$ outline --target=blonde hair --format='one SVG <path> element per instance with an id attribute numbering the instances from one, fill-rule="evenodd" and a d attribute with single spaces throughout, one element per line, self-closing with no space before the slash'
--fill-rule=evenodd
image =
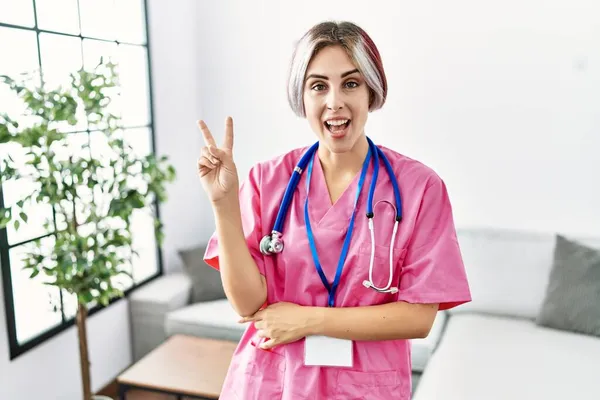
<path id="1" fill-rule="evenodd" d="M 297 43 L 292 56 L 289 70 L 287 90 L 288 101 L 295 114 L 301 117 L 306 117 L 303 101 L 304 80 L 309 63 L 316 54 L 325 47 L 338 45 L 344 49 L 364 78 L 369 88 L 370 94 L 369 111 L 374 111 L 382 107 L 385 102 L 387 94 L 387 82 L 380 54 L 372 39 L 363 29 L 353 23 L 345 21 L 341 22 L 327 21 L 315 25 L 305 33 Z"/>

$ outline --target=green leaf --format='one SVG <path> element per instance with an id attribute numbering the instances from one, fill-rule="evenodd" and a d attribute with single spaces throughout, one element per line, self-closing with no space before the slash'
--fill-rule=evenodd
<path id="1" fill-rule="evenodd" d="M 143 208 L 145 205 L 144 198 L 139 192 L 131 191 L 127 198 L 132 208 L 136 209 Z"/>
<path id="2" fill-rule="evenodd" d="M 169 167 L 168 165 L 167 172 L 168 170 L 167 178 L 169 181 L 173 181 L 176 177 L 176 172 L 175 168 L 171 165 Z"/>
<path id="3" fill-rule="evenodd" d="M 27 223 L 28 219 L 27 213 L 26 215 L 24 212 L 21 212 L 19 215 L 22 220 L 26 223 Z M 22 207 L 21 205 L 20 207 Z"/>
<path id="4" fill-rule="evenodd" d="M 14 219 L 14 227 L 15 231 L 18 231 L 20 227 L 20 222 L 17 218 L 15 221 Z"/>
<path id="5" fill-rule="evenodd" d="M 0 124 L 0 144 L 2 144 L 10 142 L 13 137 L 8 130 L 7 126 L 3 124 Z"/>
<path id="6" fill-rule="evenodd" d="M 4 209 L 0 209 L 0 228 L 5 228 L 8 223 L 12 220 L 12 209 L 10 208 L 6 208 Z"/>
<path id="7" fill-rule="evenodd" d="M 80 292 L 78 298 L 80 303 L 85 304 L 92 303 L 90 302 L 94 301 L 94 297 L 92 293 L 89 291 L 85 291 L 81 293 Z"/>
<path id="8" fill-rule="evenodd" d="M 40 271 L 38 270 L 40 269 L 34 269 L 31 274 L 29 278 L 32 279 L 38 275 Z"/>

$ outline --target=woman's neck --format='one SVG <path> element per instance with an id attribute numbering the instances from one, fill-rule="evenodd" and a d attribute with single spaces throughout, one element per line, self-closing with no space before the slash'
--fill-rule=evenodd
<path id="1" fill-rule="evenodd" d="M 362 135 L 355 144 L 351 150 L 343 153 L 335 153 L 323 146 L 318 147 L 318 154 L 325 176 L 336 179 L 342 179 L 346 177 L 354 177 L 360 170 L 363 164 L 365 158 L 368 152 L 369 146 L 366 136 Z"/>

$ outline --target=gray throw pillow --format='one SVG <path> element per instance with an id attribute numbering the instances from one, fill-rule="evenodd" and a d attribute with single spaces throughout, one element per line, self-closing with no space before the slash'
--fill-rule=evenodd
<path id="1" fill-rule="evenodd" d="M 206 246 L 199 246 L 194 248 L 177 251 L 183 262 L 184 271 L 190 278 L 192 282 L 192 297 L 191 301 L 194 303 L 199 302 L 209 301 L 226 298 L 221 281 L 220 272 L 214 269 L 204 262 L 203 258 L 206 250 Z"/>
<path id="2" fill-rule="evenodd" d="M 541 326 L 590 335 L 600 337 L 600 251 L 567 239 L 561 235 L 557 235 L 554 253 L 554 260 L 544 301 L 536 322 Z"/>

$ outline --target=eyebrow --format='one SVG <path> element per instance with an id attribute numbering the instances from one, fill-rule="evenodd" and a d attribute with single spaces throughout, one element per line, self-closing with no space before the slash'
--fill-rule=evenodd
<path id="1" fill-rule="evenodd" d="M 307 80 L 311 78 L 314 78 L 327 80 L 329 79 L 327 76 L 315 74 L 311 74 L 306 77 L 306 81 Z M 353 69 L 355 70 L 348 71 L 341 74 L 340 77 L 343 78 L 354 73 L 356 73 L 360 71 L 357 69 Z"/>

